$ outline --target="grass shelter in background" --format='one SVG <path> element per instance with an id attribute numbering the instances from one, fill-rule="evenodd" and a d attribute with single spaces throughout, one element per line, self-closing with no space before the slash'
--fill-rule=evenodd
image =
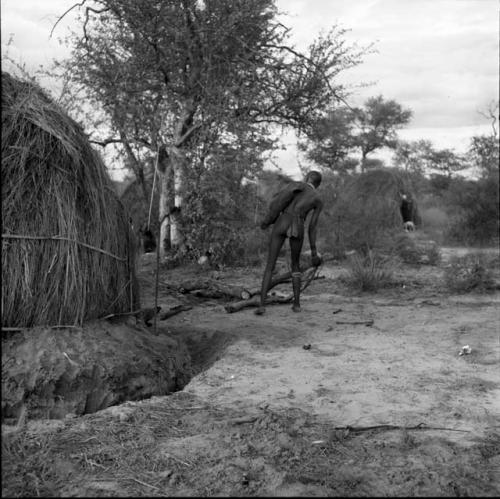
<path id="1" fill-rule="evenodd" d="M 81 127 L 35 83 L 20 80 L 2 71 L 2 327 L 30 327 L 40 325 L 75 325 L 113 313 L 127 312 L 139 307 L 139 292 L 135 274 L 135 243 L 126 211 L 114 191 L 104 164 L 98 153 L 94 151 Z"/>
<path id="2" fill-rule="evenodd" d="M 329 243 L 337 253 L 352 250 L 358 250 L 364 252 L 374 248 L 388 248 L 395 237 L 403 231 L 403 220 L 401 212 L 402 194 L 406 195 L 411 202 L 412 210 L 412 220 L 418 230 L 420 223 L 416 197 L 409 178 L 401 170 L 389 168 L 371 170 L 356 176 L 346 184 L 337 197 L 330 220 L 333 238 Z"/>

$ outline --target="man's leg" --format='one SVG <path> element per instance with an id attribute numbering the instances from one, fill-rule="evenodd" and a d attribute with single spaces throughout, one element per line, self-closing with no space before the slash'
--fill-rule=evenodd
<path id="1" fill-rule="evenodd" d="M 259 308 L 255 310 L 255 315 L 262 315 L 265 311 L 265 302 L 267 294 L 272 278 L 272 272 L 285 238 L 285 236 L 277 233 L 271 235 L 268 257 L 262 283 L 260 304 Z"/>
<path id="2" fill-rule="evenodd" d="M 300 260 L 300 256 L 303 243 L 303 237 L 299 238 L 291 237 L 290 240 L 291 257 L 292 269 L 292 283 L 294 299 L 292 310 L 295 312 L 300 312 L 300 293 L 301 281 Z"/>

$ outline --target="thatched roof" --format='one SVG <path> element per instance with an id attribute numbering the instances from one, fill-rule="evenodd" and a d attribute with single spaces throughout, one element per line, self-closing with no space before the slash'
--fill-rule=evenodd
<path id="1" fill-rule="evenodd" d="M 2 71 L 2 326 L 29 327 L 36 325 L 73 325 L 108 314 L 128 311 L 138 306 L 138 292 L 134 275 L 134 246 L 129 227 L 128 216 L 115 193 L 103 162 L 90 145 L 81 127 L 75 122 L 35 84 L 19 80 Z"/>
<path id="2" fill-rule="evenodd" d="M 367 245 L 373 246 L 388 232 L 396 230 L 402 230 L 401 201 L 401 194 L 405 194 L 412 204 L 412 219 L 417 226 L 420 222 L 418 214 L 417 202 L 410 178 L 401 170 L 393 168 L 371 170 L 355 177 L 349 182 L 345 186 L 339 194 L 333 210 L 335 223 L 333 228 L 337 235 L 337 244 L 341 245 L 346 249 L 358 249 Z"/>

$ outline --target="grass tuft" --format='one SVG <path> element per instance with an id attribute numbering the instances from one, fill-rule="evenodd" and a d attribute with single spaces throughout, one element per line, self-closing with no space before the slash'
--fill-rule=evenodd
<path id="1" fill-rule="evenodd" d="M 493 273 L 486 257 L 480 253 L 473 252 L 460 257 L 453 257 L 445 270 L 444 276 L 446 285 L 450 291 L 461 293 L 474 292 L 489 292 L 495 289 L 495 283 L 493 277 Z"/>
<path id="2" fill-rule="evenodd" d="M 348 258 L 348 269 L 347 274 L 343 279 L 346 284 L 361 291 L 375 291 L 380 288 L 390 285 L 393 281 L 393 271 L 395 259 L 391 257 L 383 256 L 370 248 L 364 256 L 356 253 Z"/>

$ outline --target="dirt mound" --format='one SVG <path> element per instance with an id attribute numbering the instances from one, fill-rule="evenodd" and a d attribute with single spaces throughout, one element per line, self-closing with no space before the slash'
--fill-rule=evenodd
<path id="1" fill-rule="evenodd" d="M 191 359 L 184 344 L 164 333 L 156 336 L 140 325 L 114 324 L 104 321 L 96 321 L 79 328 L 55 329 L 42 327 L 23 330 L 2 341 L 2 420 L 21 417 L 24 412 L 28 418 L 61 418 L 70 413 L 80 415 L 94 412 L 127 400 L 136 400 L 158 395 L 164 395 L 183 388 L 191 377 Z"/>

